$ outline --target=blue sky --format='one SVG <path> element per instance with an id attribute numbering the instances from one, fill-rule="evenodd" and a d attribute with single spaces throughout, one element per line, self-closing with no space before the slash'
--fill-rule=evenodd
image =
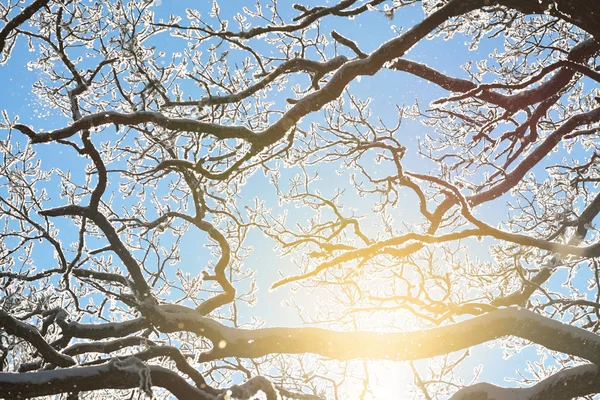
<path id="1" fill-rule="evenodd" d="M 273 291 L 268 290 L 269 286 L 279 278 L 278 270 L 286 275 L 295 273 L 294 267 L 274 255 L 271 242 L 266 242 L 260 232 L 254 230 L 248 237 L 248 243 L 254 250 L 245 261 L 246 267 L 255 269 L 258 286 L 257 304 L 254 308 L 240 307 L 240 316 L 260 316 L 270 325 L 296 325 L 301 323 L 293 310 L 281 307 L 282 302 L 292 296 L 309 308 L 314 298 L 296 294 L 286 287 Z M 20 39 L 8 63 L 0 67 L 0 78 L 5 85 L 0 101 L 0 109 L 6 109 L 10 116 L 19 115 L 21 123 L 28 124 L 40 130 L 48 130 L 62 126 L 68 122 L 39 102 L 29 89 L 39 73 L 26 71 L 24 66 L 36 55 L 28 50 L 25 40 Z M 400 72 L 383 70 L 374 77 L 366 77 L 352 83 L 348 89 L 360 99 L 373 98 L 372 109 L 387 123 L 395 120 L 397 113 L 396 104 L 412 105 L 417 97 L 422 109 L 426 108 L 430 101 L 448 94 L 434 85 Z M 358 42 L 363 51 L 369 52 L 396 35 L 390 26 L 409 28 L 424 17 L 419 5 L 402 8 L 391 22 L 378 12 L 367 13 L 354 20 L 327 18 L 323 22 L 320 29 L 326 32 L 334 30 Z M 459 34 L 449 42 L 440 38 L 422 41 L 405 55 L 408 59 L 424 63 L 452 76 L 461 77 L 468 76 L 460 67 L 468 61 L 486 58 L 501 40 L 484 41 L 476 51 L 469 51 L 464 37 Z M 525 360 L 538 360 L 533 347 L 507 361 L 502 359 L 502 350 L 485 345 L 477 347 L 461 369 L 465 380 L 469 380 L 475 367 L 480 364 L 484 366 L 480 380 L 501 383 L 498 377 L 516 377 L 516 368 L 525 368 Z M 426 172 L 430 167 L 417 153 L 417 140 L 431 130 L 418 122 L 405 119 L 397 139 L 408 148 L 404 163 L 413 171 Z M 73 152 L 66 154 L 58 145 L 43 145 L 36 148 L 45 168 L 59 168 L 63 171 L 70 171 L 83 181 L 83 166 L 87 163 Z M 181 245 L 182 261 L 179 267 L 185 272 L 193 272 L 210 257 L 208 249 L 198 247 L 199 242 L 206 243 L 203 234 L 189 234 L 184 237 Z M 277 198 L 269 182 L 259 172 L 244 188 L 243 197 L 250 206 L 255 197 L 263 199 L 273 206 L 277 207 Z M 167 19 L 169 14 L 182 14 L 186 7 L 198 7 L 202 13 L 210 13 L 210 2 L 172 0 L 153 7 L 158 17 Z M 335 164 L 315 168 L 322 179 L 322 192 L 331 195 L 338 189 L 350 189 L 348 184 L 339 180 Z M 479 215 L 492 225 L 504 216 L 492 211 L 499 206 L 504 207 L 505 199 L 500 199 L 478 209 Z M 236 13 L 243 4 L 253 9 L 255 1 L 222 1 L 221 7 L 224 17 Z M 406 222 L 411 223 L 416 208 L 409 195 L 397 211 L 406 215 Z M 58 222 L 66 242 L 77 235 L 71 224 Z M 157 47 L 168 47 L 181 40 L 162 35 L 156 41 Z M 485 259 L 487 242 L 473 244 L 473 255 Z M 49 182 L 48 187 L 53 199 L 49 204 L 62 204 L 54 182 Z M 349 205 L 364 208 L 358 197 L 350 193 L 347 197 Z M 290 3 L 279 8 L 283 15 L 295 15 Z M 289 81 L 306 85 L 308 79 L 304 75 Z M 291 220 L 302 221 L 305 216 L 300 213 L 291 213 Z M 317 113 L 303 122 L 318 121 L 323 115 Z M 259 40 L 252 40 L 257 49 L 268 48 Z M 283 171 L 284 176 L 297 173 L 297 169 Z M 290 93 L 282 92 L 277 97 L 280 102 Z M 578 278 L 584 289 L 586 276 L 582 275 Z M 190 86 L 189 91 L 194 97 L 199 97 L 194 88 Z M 7 131 L 0 131 L 0 140 L 6 137 Z M 535 172 L 543 173 L 542 165 Z M 421 369 L 427 362 L 420 362 Z M 345 49 L 344 54 L 351 56 Z"/>

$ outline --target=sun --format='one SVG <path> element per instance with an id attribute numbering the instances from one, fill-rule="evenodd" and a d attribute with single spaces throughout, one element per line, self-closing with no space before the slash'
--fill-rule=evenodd
<path id="1" fill-rule="evenodd" d="M 389 361 L 378 361 L 369 363 L 368 371 L 369 375 L 370 388 L 372 392 L 372 398 L 380 400 L 408 400 L 414 398 L 414 394 L 410 390 L 413 385 L 413 374 L 410 366 L 406 363 L 401 363 Z"/>

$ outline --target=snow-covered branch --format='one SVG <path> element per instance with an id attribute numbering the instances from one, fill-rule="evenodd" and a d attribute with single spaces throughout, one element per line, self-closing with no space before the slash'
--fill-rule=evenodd
<path id="1" fill-rule="evenodd" d="M 180 306 L 157 306 L 158 317 L 164 320 L 158 328 L 166 332 L 184 329 L 206 337 L 216 345 L 212 350 L 200 356 L 200 360 L 205 361 L 230 357 L 255 358 L 277 353 L 299 354 L 312 353 L 334 359 L 345 360 L 356 358 L 367 358 L 387 360 L 413 360 L 433 357 L 464 349 L 496 339 L 508 336 L 523 338 L 552 350 L 579 357 L 595 362 L 600 362 L 600 338 L 595 334 L 580 328 L 574 327 L 521 308 L 508 308 L 495 311 L 464 321 L 445 326 L 421 331 L 389 333 L 373 332 L 345 332 L 316 328 L 268 328 L 249 330 L 228 327 Z"/>
<path id="2" fill-rule="evenodd" d="M 452 396 L 450 400 L 500 400 L 504 399 L 517 400 L 550 400 L 569 399 L 586 396 L 600 391 L 600 373 L 596 364 L 587 364 L 560 371 L 542 380 L 533 386 L 526 388 L 506 388 L 487 383 L 480 383 L 461 389 Z"/>
<path id="3" fill-rule="evenodd" d="M 75 361 L 70 357 L 64 354 L 58 352 L 49 344 L 48 344 L 40 334 L 37 328 L 27 323 L 20 321 L 13 317 L 5 311 L 0 310 L 0 326 L 9 334 L 14 335 L 23 339 L 30 343 L 40 354 L 47 362 L 60 367 L 67 367 L 75 365 Z"/>
<path id="4" fill-rule="evenodd" d="M 159 366 L 146 366 L 140 361 L 129 361 L 125 358 L 122 362 L 116 361 L 97 366 L 81 367 L 29 373 L 0 373 L 0 397 L 7 398 L 27 398 L 73 392 L 81 392 L 108 389 L 126 389 L 137 388 L 148 383 L 152 386 L 162 387 L 170 392 L 178 399 L 214 400 L 215 397 L 189 384 L 182 378 L 174 372 Z M 152 382 L 145 382 L 143 376 L 147 371 Z"/>

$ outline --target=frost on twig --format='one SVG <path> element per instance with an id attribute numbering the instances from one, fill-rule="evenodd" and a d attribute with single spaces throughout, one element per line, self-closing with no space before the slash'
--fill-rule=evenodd
<path id="1" fill-rule="evenodd" d="M 150 370 L 148 366 L 136 357 L 131 356 L 123 358 L 116 358 L 110 361 L 110 366 L 122 371 L 138 374 L 139 378 L 139 389 L 151 398 L 153 398 L 152 385 Z"/>
<path id="2" fill-rule="evenodd" d="M 234 386 L 218 396 L 216 400 L 249 400 L 258 398 L 257 395 L 261 392 L 266 395 L 266 400 L 280 400 L 281 398 L 278 391 L 274 386 L 267 378 L 261 376 L 257 376 L 250 379 L 243 384 Z"/>

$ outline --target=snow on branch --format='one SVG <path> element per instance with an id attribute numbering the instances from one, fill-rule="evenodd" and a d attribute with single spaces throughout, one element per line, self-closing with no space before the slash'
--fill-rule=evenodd
<path id="1" fill-rule="evenodd" d="M 0 373 L 0 397 L 5 398 L 26 398 L 78 391 L 88 391 L 106 389 L 126 389 L 142 387 L 146 391 L 151 385 L 164 388 L 169 391 L 178 399 L 214 400 L 214 396 L 192 386 L 174 372 L 160 366 L 146 365 L 139 360 L 132 357 L 96 366 L 91 366 L 30 373 Z"/>
<path id="2" fill-rule="evenodd" d="M 208 338 L 216 345 L 212 350 L 200 356 L 201 362 L 228 357 L 257 358 L 270 354 L 281 353 L 295 354 L 312 353 L 339 360 L 362 358 L 405 361 L 434 357 L 460 350 L 507 336 L 517 336 L 556 351 L 586 359 L 595 363 L 600 361 L 600 338 L 593 333 L 540 315 L 528 310 L 515 307 L 497 310 L 468 320 L 445 326 L 416 332 L 384 333 L 363 331 L 355 332 L 345 332 L 316 328 L 268 328 L 249 330 L 228 327 L 183 307 L 158 306 L 156 310 L 164 322 L 159 326 L 164 332 L 186 330 Z"/>
<path id="3" fill-rule="evenodd" d="M 480 383 L 461 389 L 452 396 L 450 400 L 489 400 L 493 399 L 498 400 L 535 400 L 568 399 L 585 396 L 596 393 L 600 390 L 600 372 L 595 364 L 587 364 L 560 371 L 555 374 L 550 376 L 531 387 L 525 388 L 506 388 L 487 383 Z"/>
<path id="4" fill-rule="evenodd" d="M 67 367 L 75 365 L 75 361 L 70 357 L 56 351 L 51 345 L 46 342 L 39 332 L 36 327 L 16 319 L 4 311 L 0 310 L 0 327 L 4 328 L 8 334 L 14 335 L 25 340 L 35 347 L 43 358 L 48 362 L 54 365 L 62 367 Z"/>
<path id="5" fill-rule="evenodd" d="M 97 324 L 84 324 L 73 321 L 67 321 L 67 313 L 61 309 L 56 316 L 56 322 L 61 328 L 64 334 L 71 337 L 100 340 L 112 337 L 123 337 L 139 331 L 150 326 L 148 321 L 143 318 L 139 318 L 127 321 L 119 322 L 113 322 Z"/>

